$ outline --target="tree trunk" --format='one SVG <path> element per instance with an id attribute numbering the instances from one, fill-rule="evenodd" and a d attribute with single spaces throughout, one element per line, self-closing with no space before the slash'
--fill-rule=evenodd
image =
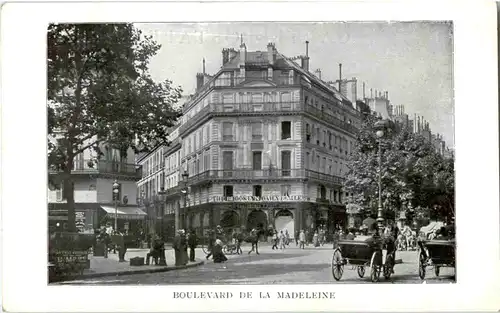
<path id="1" fill-rule="evenodd" d="M 67 203 L 68 223 L 68 232 L 76 232 L 75 213 L 74 189 L 73 179 L 71 175 L 72 163 L 71 166 L 67 167 L 64 172 L 65 173 L 64 178 L 64 192 Z"/>

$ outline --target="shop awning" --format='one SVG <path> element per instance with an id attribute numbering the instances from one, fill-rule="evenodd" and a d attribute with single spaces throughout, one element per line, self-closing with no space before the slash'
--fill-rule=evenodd
<path id="1" fill-rule="evenodd" d="M 119 219 L 136 220 L 140 220 L 144 219 L 147 215 L 148 214 L 141 209 L 137 207 L 118 207 L 116 211 L 118 220 Z M 102 209 L 106 212 L 108 217 L 111 218 L 115 218 L 115 208 L 112 206 L 101 206 Z"/>

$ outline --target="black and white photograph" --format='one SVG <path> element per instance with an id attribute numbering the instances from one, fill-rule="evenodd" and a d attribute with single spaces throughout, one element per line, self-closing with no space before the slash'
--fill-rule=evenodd
<path id="1" fill-rule="evenodd" d="M 498 310 L 500 281 L 500 217 L 498 67 L 498 6 L 490 0 L 417 2 L 409 0 L 384 2 L 276 1 L 16 3 L 5 4 L 0 12 L 1 133 L 2 307 L 8 312 L 104 312 L 385 311 Z"/>
<path id="2" fill-rule="evenodd" d="M 448 21 L 425 22 L 273 23 L 53 24 L 48 27 L 48 181 L 49 281 L 69 284 L 205 284 L 418 283 L 447 283 L 455 281 L 455 208 L 453 66 L 453 23 Z"/>

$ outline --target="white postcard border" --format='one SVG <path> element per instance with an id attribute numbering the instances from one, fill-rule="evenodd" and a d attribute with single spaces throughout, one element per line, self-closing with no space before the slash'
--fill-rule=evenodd
<path id="1" fill-rule="evenodd" d="M 48 3 L 4 4 L 1 14 L 2 95 L 2 256 L 3 308 L 8 311 L 54 312 L 63 311 L 94 312 L 117 311 L 131 312 L 190 311 L 312 311 L 391 310 L 399 311 L 442 310 L 498 310 L 500 283 L 498 168 L 498 119 L 496 43 L 496 9 L 494 1 L 435 1 L 367 2 L 320 2 L 162 3 Z M 46 133 L 46 67 L 46 28 L 49 22 L 96 22 L 109 21 L 152 22 L 249 21 L 293 21 L 454 20 L 456 164 L 457 174 L 457 284 L 443 285 L 382 285 L 378 284 L 350 285 L 346 284 L 318 285 L 211 286 L 207 285 L 187 286 L 108 287 L 94 286 L 77 287 L 47 286 L 46 247 L 47 208 Z M 173 291 L 232 291 L 236 296 L 239 292 L 253 291 L 254 300 L 242 300 L 238 297 L 228 300 L 181 300 L 172 298 Z M 336 295 L 334 300 L 299 300 L 255 299 L 259 292 L 278 291 L 333 291 Z"/>

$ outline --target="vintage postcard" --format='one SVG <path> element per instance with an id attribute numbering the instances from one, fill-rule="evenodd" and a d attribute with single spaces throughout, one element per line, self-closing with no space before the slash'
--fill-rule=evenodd
<path id="1" fill-rule="evenodd" d="M 426 295 L 443 290 L 461 290 L 471 275 L 460 265 L 472 233 L 466 232 L 468 220 L 456 188 L 460 170 L 456 158 L 475 143 L 458 145 L 457 114 L 495 105 L 484 100 L 481 105 L 458 109 L 460 96 L 457 62 L 467 60 L 456 41 L 462 21 L 453 14 L 427 19 L 423 16 L 380 19 L 359 17 L 347 20 L 304 17 L 284 18 L 271 22 L 259 17 L 230 20 L 197 18 L 194 13 L 183 18 L 107 20 L 95 20 L 83 15 L 73 20 L 48 19 L 44 29 L 45 107 L 39 118 L 46 132 L 43 175 L 46 182 L 43 225 L 37 236 L 46 236 L 45 257 L 36 267 L 44 269 L 42 288 L 75 297 L 76 287 L 155 287 L 166 302 L 154 307 L 129 306 L 126 298 L 100 309 L 200 311 L 223 308 L 223 302 L 237 303 L 233 310 L 248 309 L 256 299 L 265 311 L 298 309 L 347 310 L 356 290 L 384 290 L 426 285 L 420 292 Z M 498 261 L 484 284 L 498 289 Z M 478 308 L 489 307 L 488 293 L 472 296 Z M 189 13 L 190 4 L 164 4 L 162 10 L 180 10 L 183 5 Z M 403 301 L 393 309 L 424 309 Z M 237 12 L 245 12 L 246 4 L 226 3 Z M 253 4 L 257 6 L 285 8 L 285 4 Z M 328 4 L 301 4 L 310 9 L 317 5 L 332 9 Z M 226 4 L 218 3 L 206 6 L 214 11 Z"/>

